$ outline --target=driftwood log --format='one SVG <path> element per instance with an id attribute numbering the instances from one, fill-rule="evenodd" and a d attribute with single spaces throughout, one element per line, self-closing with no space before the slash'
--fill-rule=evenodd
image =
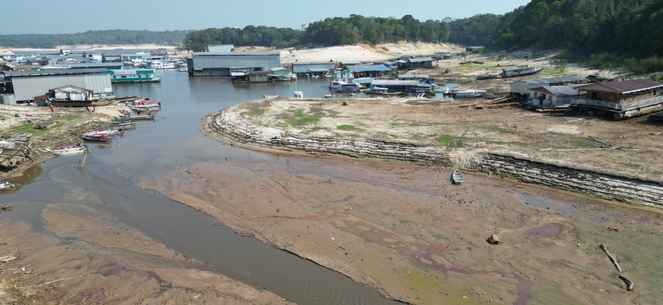
<path id="1" fill-rule="evenodd" d="M 42 123 L 37 126 L 37 129 L 46 130 L 51 128 L 57 125 L 58 123 L 54 121 L 49 121 L 51 122 L 46 122 Z"/>
<path id="2" fill-rule="evenodd" d="M 628 279 L 622 275 L 619 275 L 619 278 L 624 281 L 626 285 L 627 291 L 632 291 L 634 286 L 634 282 Z"/>
<path id="3" fill-rule="evenodd" d="M 613 255 L 608 252 L 607 247 L 605 244 L 601 243 L 599 246 L 606 254 L 609 258 L 613 264 L 617 269 L 619 272 L 619 274 L 622 274 L 622 270 L 616 259 Z"/>

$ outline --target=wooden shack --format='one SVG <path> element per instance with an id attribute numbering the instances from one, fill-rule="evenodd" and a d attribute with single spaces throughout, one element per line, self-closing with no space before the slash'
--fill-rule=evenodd
<path id="1" fill-rule="evenodd" d="M 656 82 L 646 79 L 632 79 L 634 80 L 617 81 L 591 84 L 582 86 L 576 88 L 581 91 L 586 91 L 588 100 L 592 100 L 613 103 L 617 105 L 626 105 L 630 103 L 642 101 L 661 96 L 663 92 L 663 83 Z"/>
<path id="2" fill-rule="evenodd" d="M 51 89 L 50 88 L 48 95 L 53 98 L 57 101 L 91 101 L 93 96 L 93 91 L 89 89 L 73 86 L 65 86 Z"/>

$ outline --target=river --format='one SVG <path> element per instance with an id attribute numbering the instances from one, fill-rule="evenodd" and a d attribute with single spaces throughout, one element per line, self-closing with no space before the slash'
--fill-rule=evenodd
<path id="1" fill-rule="evenodd" d="M 137 187 L 133 184 L 145 173 L 164 171 L 171 165 L 192 160 L 232 158 L 236 162 L 253 162 L 296 163 L 301 161 L 234 148 L 207 137 L 198 130 L 202 117 L 233 105 L 260 98 L 264 95 L 292 96 L 295 91 L 303 91 L 306 97 L 321 97 L 328 93 L 328 80 L 300 80 L 292 83 L 260 84 L 231 84 L 226 77 L 190 77 L 186 74 L 172 70 L 158 72 L 162 78 L 161 83 L 129 84 L 114 85 L 115 96 L 134 95 L 159 100 L 163 106 L 154 122 L 140 122 L 135 130 L 129 130 L 111 146 L 93 145 L 83 170 L 77 167 L 80 158 L 72 157 L 54 158 L 32 168 L 22 177 L 14 181 L 19 186 L 19 191 L 0 196 L 0 202 L 14 202 L 14 210 L 10 213 L 2 213 L 0 219 L 13 219 L 27 222 L 40 230 L 44 224 L 40 214 L 46 203 L 65 197 L 76 202 L 76 192 L 82 190 L 92 193 L 103 200 L 88 205 L 113 216 L 157 241 L 189 257 L 205 263 L 208 269 L 253 286 L 263 288 L 298 304 L 397 304 L 364 285 L 356 283 L 347 277 L 286 252 L 272 247 L 254 238 L 237 234 L 212 217 L 167 198 L 161 194 Z"/>

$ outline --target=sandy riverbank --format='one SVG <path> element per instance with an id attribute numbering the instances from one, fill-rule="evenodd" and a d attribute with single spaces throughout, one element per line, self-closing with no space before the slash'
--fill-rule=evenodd
<path id="1" fill-rule="evenodd" d="M 245 166 L 204 162 L 176 171 L 173 179 L 155 178 L 144 185 L 212 215 L 241 231 L 247 231 L 266 241 L 336 270 L 379 289 L 389 296 L 416 304 L 456 303 L 468 296 L 471 304 L 495 301 L 506 304 L 544 303 L 611 304 L 630 302 L 653 304 L 659 293 L 650 289 L 658 286 L 649 266 L 661 264 L 653 258 L 659 250 L 638 244 L 663 233 L 660 212 L 649 212 L 551 189 L 468 173 L 462 187 L 455 187 L 448 182 L 449 164 L 460 165 L 478 151 L 532 157 L 587 169 L 620 171 L 624 174 L 659 181 L 661 169 L 652 158 L 662 149 L 657 141 L 660 127 L 632 122 L 612 122 L 583 117 L 550 116 L 516 109 L 473 110 L 454 103 L 425 100 L 348 100 L 349 106 L 341 106 L 340 101 L 282 99 L 255 101 L 223 110 L 235 130 L 242 129 L 243 139 L 221 132 L 210 124 L 220 116 L 209 116 L 200 127 L 205 133 L 222 141 L 277 153 L 313 154 L 325 164 L 321 174 L 299 179 L 283 174 L 284 168 L 261 168 L 266 165 Z M 324 138 L 332 139 L 345 138 L 358 145 L 371 138 L 388 145 L 394 142 L 423 144 L 418 151 L 435 146 L 453 159 L 427 166 L 403 165 L 330 157 L 310 140 Z M 647 285 L 638 295 L 625 291 L 607 257 L 596 245 L 609 240 L 612 251 L 620 253 L 622 262 L 630 262 L 628 274 Z M 256 146 L 254 139 L 284 138 L 287 130 L 288 136 L 311 144 L 302 149 L 284 144 Z M 296 127 L 283 123 L 295 121 L 294 113 L 319 116 L 319 120 Z M 254 177 L 251 189 L 232 182 L 237 170 Z M 619 144 L 620 149 L 603 148 L 587 138 L 587 134 L 601 135 L 603 141 Z M 484 240 L 492 233 L 498 233 L 504 245 L 490 246 Z M 235 189 L 231 198 L 223 196 L 230 189 Z M 252 200 L 242 199 L 250 193 Z M 623 138 L 622 134 L 639 135 Z"/>

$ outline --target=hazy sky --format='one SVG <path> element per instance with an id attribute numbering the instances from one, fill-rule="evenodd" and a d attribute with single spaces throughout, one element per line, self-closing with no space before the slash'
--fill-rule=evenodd
<path id="1" fill-rule="evenodd" d="M 486 13 L 503 14 L 530 2 L 530 0 L 440 0 L 417 1 L 397 0 L 343 0 L 325 1 L 303 0 L 192 0 L 184 1 L 162 0 L 12 0 L 0 0 L 2 12 L 0 34 L 52 34 L 84 32 L 88 30 L 99 30 L 120 29 L 162 31 L 231 27 L 242 28 L 248 25 L 286 27 L 301 29 L 302 26 L 329 17 L 349 17 L 352 13 L 368 17 L 393 17 L 400 18 L 408 14 L 421 21 L 431 20 L 441 20 L 446 17 L 463 18 Z"/>

